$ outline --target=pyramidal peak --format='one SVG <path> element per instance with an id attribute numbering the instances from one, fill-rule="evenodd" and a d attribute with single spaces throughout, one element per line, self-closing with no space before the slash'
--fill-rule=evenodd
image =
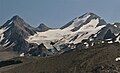
<path id="1" fill-rule="evenodd" d="M 16 24 L 20 24 L 19 23 L 21 24 L 25 24 L 25 22 L 20 16 L 16 15 L 14 16 L 10 19 L 11 21 L 12 22 Z M 15 23 L 16 21 L 17 23 Z"/>
<path id="2" fill-rule="evenodd" d="M 14 16 L 9 20 L 7 21 L 11 21 L 9 23 L 10 25 L 13 21 L 13 23 L 16 22 L 24 22 L 24 21 L 20 16 L 16 15 Z"/>
<path id="3" fill-rule="evenodd" d="M 36 28 L 47 27 L 44 23 L 43 23 L 42 23 Z"/>
<path id="4" fill-rule="evenodd" d="M 46 31 L 50 29 L 52 28 L 50 28 L 43 23 L 42 23 L 37 27 L 37 31 L 42 32 Z"/>
<path id="5" fill-rule="evenodd" d="M 20 25 L 25 24 L 25 22 L 20 16 L 16 15 L 14 16 L 9 20 L 4 23 L 1 27 L 2 28 L 8 27 L 12 25 Z"/>
<path id="6" fill-rule="evenodd" d="M 11 20 L 22 19 L 20 16 L 16 15 L 12 17 Z"/>

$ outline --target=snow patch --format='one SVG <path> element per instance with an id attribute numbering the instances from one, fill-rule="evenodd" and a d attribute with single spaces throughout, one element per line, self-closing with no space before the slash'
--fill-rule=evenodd
<path id="1" fill-rule="evenodd" d="M 12 20 L 9 24 L 9 25 L 12 24 L 13 21 Z"/>
<path id="2" fill-rule="evenodd" d="M 86 41 L 84 44 L 85 44 L 88 49 L 89 45 Z"/>
<path id="3" fill-rule="evenodd" d="M 113 41 L 109 41 L 108 43 L 113 43 Z"/>
<path id="4" fill-rule="evenodd" d="M 21 52 L 20 57 L 24 57 L 25 55 L 26 54 L 22 53 Z"/>
<path id="5" fill-rule="evenodd" d="M 4 38 L 4 33 L 6 30 L 2 28 L 1 30 L 0 28 L 0 40 L 1 42 Z"/>
<path id="6" fill-rule="evenodd" d="M 88 40 L 92 41 L 95 40 L 91 38 Z"/>
<path id="7" fill-rule="evenodd" d="M 114 25 L 114 27 L 117 27 L 117 25 Z"/>
<path id="8" fill-rule="evenodd" d="M 45 42 L 44 45 L 47 49 L 53 49 L 54 48 L 51 44 L 50 46 L 50 42 Z"/>
<path id="9" fill-rule="evenodd" d="M 101 26 L 100 26 L 96 28 L 92 29 L 88 31 L 82 31 L 81 30 L 82 34 L 78 36 L 78 37 L 74 42 L 74 44 L 81 42 L 83 39 L 88 39 L 92 34 L 96 34 L 98 31 L 104 27 L 106 26 L 103 25 Z M 86 32 L 87 32 L 87 33 L 86 34 Z"/>
<path id="10" fill-rule="evenodd" d="M 117 37 L 115 42 L 119 42 L 120 44 L 120 36 Z"/>
<path id="11" fill-rule="evenodd" d="M 96 28 L 97 24 L 99 23 L 99 19 L 97 18 L 98 19 L 93 19 L 87 24 L 82 26 L 77 32 L 82 31 L 91 31 L 91 30 Z"/>
<path id="12" fill-rule="evenodd" d="M 11 41 L 7 42 L 3 45 L 4 47 L 8 45 L 10 42 Z"/>
<path id="13" fill-rule="evenodd" d="M 0 43 L 4 38 L 4 32 L 8 30 L 10 27 L 6 28 L 5 26 L 5 28 L 1 28 L 0 31 Z"/>
<path id="14" fill-rule="evenodd" d="M 105 43 L 103 40 L 102 43 Z"/>
<path id="15" fill-rule="evenodd" d="M 0 40 L 1 42 L 4 38 L 4 34 L 1 34 L 0 36 Z"/>
<path id="16" fill-rule="evenodd" d="M 116 61 L 120 61 L 120 57 L 118 57 L 114 60 Z"/>

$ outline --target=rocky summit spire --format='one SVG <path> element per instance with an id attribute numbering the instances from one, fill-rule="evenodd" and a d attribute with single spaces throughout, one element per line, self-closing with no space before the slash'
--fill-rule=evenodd
<path id="1" fill-rule="evenodd" d="M 43 23 L 41 23 L 36 29 L 38 30 L 36 31 L 42 32 L 46 31 L 50 29 L 52 28 L 50 28 Z"/>
<path id="2" fill-rule="evenodd" d="M 14 25 L 18 25 L 23 26 L 25 24 L 27 24 L 22 18 L 17 15 L 14 16 L 9 20 L 4 23 L 1 27 L 1 28 L 5 28 L 6 26 L 6 28 Z"/>
<path id="3" fill-rule="evenodd" d="M 17 15 L 16 15 L 12 17 L 11 20 L 22 19 L 22 18 Z"/>

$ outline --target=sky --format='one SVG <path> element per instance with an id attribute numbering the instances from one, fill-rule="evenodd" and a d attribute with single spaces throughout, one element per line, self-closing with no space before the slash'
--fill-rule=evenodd
<path id="1" fill-rule="evenodd" d="M 80 16 L 88 12 L 92 12 L 98 15 L 104 19 L 109 23 L 118 22 L 120 22 L 120 0 L 0 0 L 0 25 L 4 24 L 6 21 L 15 15 L 19 15 L 22 18 L 28 23 L 33 26 L 36 27 L 41 23 L 44 23 L 50 27 L 60 27 L 64 25 L 76 17 Z"/>

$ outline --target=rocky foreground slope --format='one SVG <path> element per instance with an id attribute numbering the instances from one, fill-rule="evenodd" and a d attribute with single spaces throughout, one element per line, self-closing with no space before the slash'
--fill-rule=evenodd
<path id="1" fill-rule="evenodd" d="M 70 51 L 60 55 L 58 55 L 51 57 L 31 57 L 15 58 L 24 62 L 22 64 L 14 65 L 10 68 L 8 67 L 4 67 L 0 69 L 1 73 L 120 73 L 120 45 L 119 43 L 115 43 L 113 44 L 102 44 L 94 46 L 91 47 L 87 49 L 82 49 L 81 51 L 78 47 L 76 50 Z M 1 70 L 4 69 L 6 70 Z"/>

